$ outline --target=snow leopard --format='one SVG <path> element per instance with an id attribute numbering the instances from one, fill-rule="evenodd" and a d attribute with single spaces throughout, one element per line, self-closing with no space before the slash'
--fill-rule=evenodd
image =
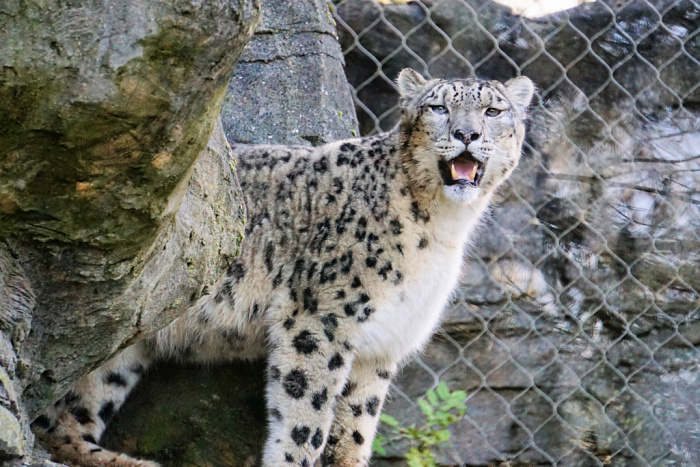
<path id="1" fill-rule="evenodd" d="M 535 89 L 530 79 L 520 76 L 503 83 L 477 79 L 428 79 L 407 68 L 398 77 L 400 123 L 390 132 L 330 143 L 316 148 L 267 145 L 234 145 L 232 149 L 248 215 L 241 252 L 207 294 L 163 330 L 128 347 L 84 378 L 32 425 L 55 459 L 73 466 L 152 467 L 160 464 L 103 449 L 98 444 L 106 426 L 149 366 L 163 357 L 199 362 L 267 357 L 266 403 L 269 431 L 261 462 L 265 467 L 368 466 L 379 416 L 393 377 L 405 362 L 424 347 L 435 330 L 458 282 L 465 252 L 496 191 L 517 167 L 522 151 L 528 108 Z"/>

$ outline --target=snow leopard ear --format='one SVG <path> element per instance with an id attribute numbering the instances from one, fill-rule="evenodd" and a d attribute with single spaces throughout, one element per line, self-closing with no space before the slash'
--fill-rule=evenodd
<path id="1" fill-rule="evenodd" d="M 427 81 L 417 72 L 409 68 L 405 68 L 400 73 L 397 79 L 397 83 L 400 95 L 403 98 L 409 98 L 417 96 L 423 89 Z"/>
<path id="2" fill-rule="evenodd" d="M 529 106 L 535 90 L 533 82 L 528 78 L 524 76 L 519 76 L 508 81 L 504 84 L 509 98 L 512 104 L 521 108 L 524 109 Z"/>

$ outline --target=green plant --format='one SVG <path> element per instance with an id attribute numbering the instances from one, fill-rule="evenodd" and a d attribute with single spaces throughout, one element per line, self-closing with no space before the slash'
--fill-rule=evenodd
<path id="1" fill-rule="evenodd" d="M 444 382 L 440 382 L 435 389 L 427 391 L 426 396 L 417 401 L 425 420 L 419 427 L 414 424 L 408 427 L 401 427 L 395 418 L 386 414 L 380 414 L 380 421 L 390 427 L 394 438 L 408 440 L 411 446 L 408 452 L 404 454 L 408 467 L 436 467 L 437 465 L 431 447 L 447 441 L 450 437 L 448 427 L 458 422 L 466 413 L 466 406 L 463 402 L 467 395 L 465 391 L 450 391 Z M 388 437 L 378 433 L 371 448 L 379 454 L 386 455 L 385 445 L 388 441 Z"/>

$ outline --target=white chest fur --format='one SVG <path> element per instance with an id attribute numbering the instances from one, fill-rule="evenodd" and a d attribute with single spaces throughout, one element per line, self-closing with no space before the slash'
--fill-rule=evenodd
<path id="1" fill-rule="evenodd" d="M 442 313 L 447 305 L 453 291 L 457 285 L 463 260 L 464 246 L 471 232 L 477 224 L 486 203 L 458 221 L 451 217 L 442 222 L 435 218 L 432 244 L 428 248 L 407 252 L 404 264 L 407 269 L 403 283 L 395 292 L 385 295 L 376 313 L 363 325 L 361 335 L 357 342 L 358 356 L 402 361 L 423 347 L 427 342 L 439 324 Z"/>
<path id="2" fill-rule="evenodd" d="M 421 275 L 410 275 L 404 282 L 405 286 L 401 288 L 398 294 L 393 294 L 362 328 L 362 333 L 357 345 L 358 355 L 385 358 L 394 361 L 401 361 L 424 346 L 439 323 L 440 316 L 448 301 L 451 293 L 457 283 L 461 261 L 461 256 L 458 252 L 455 258 L 445 258 L 441 261 L 425 264 Z"/>

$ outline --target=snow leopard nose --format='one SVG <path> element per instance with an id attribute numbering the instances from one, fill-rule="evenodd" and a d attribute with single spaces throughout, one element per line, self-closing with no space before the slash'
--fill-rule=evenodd
<path id="1" fill-rule="evenodd" d="M 455 138 L 463 143 L 468 146 L 472 142 L 477 140 L 481 137 L 481 133 L 475 130 L 466 130 L 458 129 L 453 132 Z"/>

